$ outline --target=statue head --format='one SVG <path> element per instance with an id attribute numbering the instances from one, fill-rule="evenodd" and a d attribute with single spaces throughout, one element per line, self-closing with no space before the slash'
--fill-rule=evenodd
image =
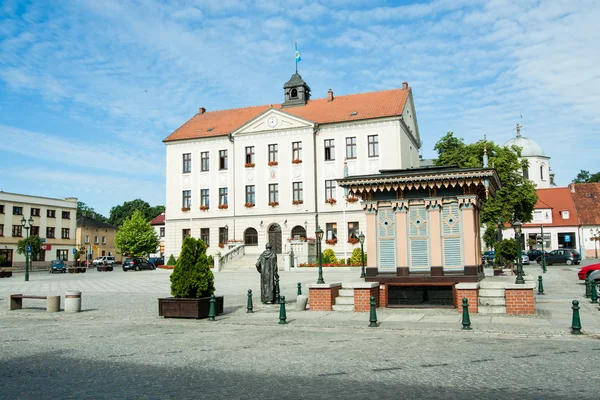
<path id="1" fill-rule="evenodd" d="M 266 249 L 269 250 L 271 250 L 272 249 L 272 245 L 269 243 L 266 244 Z"/>

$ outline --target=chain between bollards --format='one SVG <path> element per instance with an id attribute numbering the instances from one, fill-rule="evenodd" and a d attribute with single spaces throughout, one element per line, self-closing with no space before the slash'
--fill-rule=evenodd
<path id="1" fill-rule="evenodd" d="M 375 297 L 371 295 L 370 300 L 370 320 L 369 318 L 370 323 L 367 327 L 378 327 L 377 322 L 376 308 L 376 304 Z"/>
<path id="2" fill-rule="evenodd" d="M 572 327 L 571 325 L 572 332 L 570 333 L 574 334 L 579 335 L 577 334 L 582 334 L 581 329 L 581 322 L 579 314 L 579 303 L 577 300 L 573 300 L 572 303 L 573 316 L 572 317 Z"/>
<path id="3" fill-rule="evenodd" d="M 543 285 L 543 279 L 541 275 L 539 276 L 538 277 L 538 295 L 545 295 Z"/>
<path id="4" fill-rule="evenodd" d="M 276 304 L 280 303 L 280 291 L 279 280 L 279 276 L 276 276 L 275 279 L 275 302 Z"/>
<path id="5" fill-rule="evenodd" d="M 247 309 L 247 313 L 252 313 L 254 312 L 253 309 L 252 290 L 250 288 L 248 291 Z"/>
<path id="6" fill-rule="evenodd" d="M 468 308 L 469 307 L 467 298 L 463 298 L 462 301 L 462 320 L 463 330 L 472 330 Z"/>
<path id="7" fill-rule="evenodd" d="M 585 278 L 586 292 L 585 297 L 588 298 L 592 297 L 591 296 L 591 286 L 590 282 L 589 277 L 587 277 Z"/>
<path id="8" fill-rule="evenodd" d="M 279 324 L 287 324 L 286 318 L 287 319 L 286 315 L 285 302 L 285 296 L 281 296 L 280 299 L 280 307 Z"/>
<path id="9" fill-rule="evenodd" d="M 216 313 L 216 309 L 215 305 L 216 301 L 214 294 L 211 294 L 210 301 L 209 311 L 208 318 L 209 321 L 215 321 Z"/>
<path id="10" fill-rule="evenodd" d="M 590 281 L 591 289 L 591 303 L 594 304 L 598 304 L 598 295 L 597 291 L 596 282 L 594 282 Z"/>
<path id="11" fill-rule="evenodd" d="M 297 285 L 297 294 L 298 296 L 302 295 L 302 293 L 301 282 L 298 282 Z"/>

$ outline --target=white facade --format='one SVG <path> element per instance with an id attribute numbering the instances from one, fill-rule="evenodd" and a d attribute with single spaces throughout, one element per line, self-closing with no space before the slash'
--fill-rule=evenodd
<path id="1" fill-rule="evenodd" d="M 551 170 L 550 163 L 550 157 L 546 156 L 540 145 L 533 140 L 520 135 L 520 126 L 517 125 L 517 137 L 510 140 L 503 145 L 509 147 L 512 145 L 516 145 L 522 149 L 521 154 L 523 159 L 526 159 L 529 163 L 529 167 L 523 171 L 523 175 L 534 183 L 538 189 L 543 188 L 549 188 L 555 186 L 554 181 L 554 176 Z"/>
<path id="2" fill-rule="evenodd" d="M 41 262 L 46 268 L 50 261 L 59 258 L 70 262 L 74 260 L 72 251 L 76 243 L 77 198 L 56 199 L 3 192 L 0 192 L 0 255 L 12 260 L 11 266 L 18 267 L 25 265 L 25 255 L 16 254 L 17 242 L 27 237 L 27 230 L 21 226 L 22 219 L 28 220 L 31 215 L 33 219 L 32 227 L 29 231 L 29 236 L 36 234 L 45 241 L 41 257 L 43 261 L 35 261 L 34 265 Z"/>
<path id="3" fill-rule="evenodd" d="M 294 227 L 305 228 L 307 238 L 314 237 L 317 223 L 325 233 L 326 240 L 331 224 L 337 224 L 337 245 L 323 245 L 323 249 L 333 248 L 339 257 L 347 259 L 358 244 L 348 244 L 348 223 L 358 223 L 359 230 L 365 232 L 366 220 L 358 202 L 350 203 L 345 202 L 344 190 L 335 185 L 335 179 L 344 177 L 344 160 L 347 156 L 346 138 L 356 138 L 355 157 L 346 159 L 348 175 L 374 174 L 384 169 L 405 169 L 418 166 L 419 137 L 412 97 L 408 97 L 402 116 L 388 117 L 320 125 L 274 108 L 268 110 L 228 135 L 166 142 L 166 218 L 165 257 L 179 254 L 185 230 L 190 229 L 192 237 L 201 238 L 201 228 L 209 229 L 209 253 L 219 252 L 219 231 L 226 228 L 228 240 L 244 241 L 246 229 L 256 229 L 258 236 L 258 245 L 246 247 L 246 253 L 261 253 L 269 240 L 268 229 L 276 224 L 281 228 L 282 252 L 286 253 L 290 248 L 288 240 Z M 293 183 L 302 183 L 302 204 L 293 205 Z M 336 201 L 335 205 L 326 202 L 326 181 L 334 181 L 333 197 Z M 269 206 L 270 198 L 269 185 L 278 185 L 278 206 Z M 255 198 L 254 207 L 246 207 L 246 186 L 254 186 Z M 218 209 L 220 188 L 227 188 L 228 208 Z M 301 143 L 301 163 L 292 163 L 293 143 Z M 277 145 L 277 166 L 269 166 L 269 145 Z M 202 189 L 209 189 L 209 210 L 200 210 Z M 254 147 L 254 167 L 246 167 L 246 147 Z M 191 154 L 191 172 L 182 172 L 183 154 Z M 325 140 L 334 142 L 333 160 L 326 160 Z M 378 140 L 378 153 L 369 155 L 368 136 Z M 191 191 L 190 211 L 183 211 L 183 191 Z M 228 169 L 220 169 L 219 153 L 227 149 Z M 201 155 L 205 151 L 209 156 L 209 171 L 201 171 Z"/>

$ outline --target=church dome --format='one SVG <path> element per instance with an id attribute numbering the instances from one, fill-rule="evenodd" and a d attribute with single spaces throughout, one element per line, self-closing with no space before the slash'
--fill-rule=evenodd
<path id="1" fill-rule="evenodd" d="M 522 151 L 521 155 L 524 157 L 537 156 L 546 157 L 544 151 L 538 143 L 531 139 L 521 136 L 517 136 L 517 137 L 509 140 L 503 145 L 510 147 L 511 145 L 515 145 L 522 148 Z"/>

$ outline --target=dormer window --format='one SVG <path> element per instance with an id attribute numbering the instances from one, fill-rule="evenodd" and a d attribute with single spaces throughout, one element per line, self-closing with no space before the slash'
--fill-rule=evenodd
<path id="1" fill-rule="evenodd" d="M 565 210 L 566 211 L 561 211 L 562 218 L 565 219 L 569 219 L 569 211 Z"/>
<path id="2" fill-rule="evenodd" d="M 299 98 L 298 97 L 298 92 L 296 88 L 295 88 L 291 90 L 290 98 L 293 99 Z"/>

